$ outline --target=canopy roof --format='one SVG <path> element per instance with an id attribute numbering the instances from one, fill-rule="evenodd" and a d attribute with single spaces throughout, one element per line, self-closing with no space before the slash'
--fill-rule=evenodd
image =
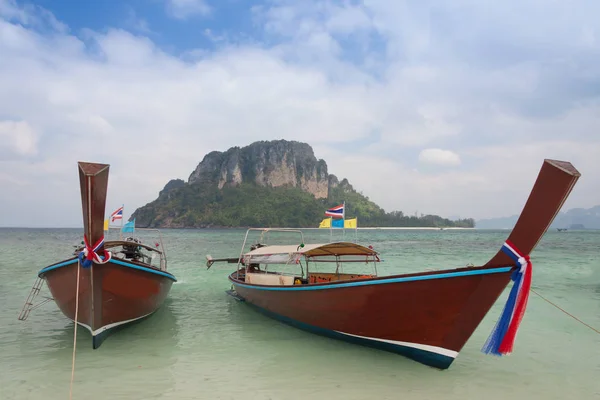
<path id="1" fill-rule="evenodd" d="M 295 262 L 302 256 L 309 258 L 327 256 L 325 257 L 340 256 L 374 256 L 378 254 L 375 250 L 369 248 L 361 245 L 349 242 L 334 242 L 336 243 L 318 244 L 307 244 L 302 247 L 295 245 L 273 245 L 261 247 L 244 254 L 244 258 L 250 262 L 268 262 L 267 260 L 282 262 L 284 259 L 288 262 Z"/>

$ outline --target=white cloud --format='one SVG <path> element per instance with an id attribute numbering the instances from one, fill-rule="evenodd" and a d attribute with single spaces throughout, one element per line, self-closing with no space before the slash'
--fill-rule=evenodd
<path id="1" fill-rule="evenodd" d="M 186 19 L 192 16 L 199 15 L 204 16 L 210 14 L 211 8 L 205 0 L 166 0 L 166 6 L 169 14 L 178 19 Z"/>
<path id="2" fill-rule="evenodd" d="M 446 166 L 456 166 L 461 164 L 461 160 L 459 155 L 449 150 L 444 150 L 435 148 L 423 149 L 419 154 L 419 161 L 423 163 L 428 164 Z"/>
<path id="3" fill-rule="evenodd" d="M 546 40 L 556 40 L 557 49 L 544 47 L 536 30 L 525 24 L 515 27 L 487 15 L 475 2 L 459 1 L 473 18 L 453 20 L 461 14 L 436 3 L 369 2 L 364 5 L 277 1 L 276 7 L 255 8 L 255 14 L 268 33 L 271 45 L 222 44 L 217 51 L 190 49 L 183 58 L 167 53 L 148 37 L 116 29 L 76 36 L 47 12 L 0 0 L 0 117 L 6 126 L 0 149 L 0 170 L 3 194 L 0 198 L 0 225 L 80 225 L 76 160 L 111 163 L 107 209 L 126 203 L 126 214 L 154 199 L 169 179 L 187 177 L 207 152 L 248 144 L 257 140 L 284 139 L 305 141 L 314 147 L 317 156 L 326 159 L 330 172 L 345 178 L 386 209 L 480 218 L 519 213 L 544 157 L 570 160 L 584 174 L 566 205 L 587 207 L 600 203 L 600 175 L 595 174 L 600 146 L 600 101 L 593 88 L 600 87 L 597 69 L 597 20 L 552 9 L 566 18 L 554 28 L 525 5 L 519 7 L 544 28 Z M 421 148 L 424 159 L 461 167 L 428 170 L 417 168 Z M 492 11 L 505 17 L 513 3 Z M 521 37 L 509 48 L 504 36 Z M 486 53 L 486 43 L 496 50 Z M 479 13 L 486 22 L 477 24 Z"/>
<path id="4" fill-rule="evenodd" d="M 33 128 L 25 121 L 0 121 L 0 160 L 2 160 L 3 151 L 20 156 L 36 155 L 37 151 L 37 136 Z"/>

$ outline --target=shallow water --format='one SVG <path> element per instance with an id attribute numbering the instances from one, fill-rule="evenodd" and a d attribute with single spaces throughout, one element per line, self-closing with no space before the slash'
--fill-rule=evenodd
<path id="1" fill-rule="evenodd" d="M 81 328 L 77 329 L 77 349 L 73 399 L 295 399 L 438 399 L 600 399 L 600 336 L 532 293 L 512 356 L 500 358 L 483 354 L 480 350 L 504 304 L 508 289 L 488 314 L 450 368 L 442 372 L 397 355 L 313 335 L 270 319 L 227 296 L 228 276 L 235 264 L 216 264 L 206 271 L 205 256 L 238 257 L 245 230 L 164 230 L 163 234 L 168 253 L 170 270 L 178 279 L 163 307 L 151 317 L 109 336 L 99 350 L 92 350 L 89 332 Z M 0 399 L 66 399 L 69 395 L 74 324 L 66 319 L 52 302 L 32 312 L 27 322 L 16 319 L 39 269 L 66 257 L 81 239 L 81 231 L 74 229 L 0 229 L 0 354 Z M 533 253 L 533 288 L 592 326 L 600 329 L 600 232 L 594 231 L 548 232 Z M 482 264 L 497 251 L 509 232 L 489 231 L 358 230 L 359 243 L 372 245 L 383 254 L 379 275 Z M 329 241 L 329 230 L 304 230 L 305 242 Z M 346 233 L 346 239 L 352 239 L 355 233 Z M 41 295 L 50 295 L 45 286 Z M 341 240 L 340 231 L 333 237 Z"/>

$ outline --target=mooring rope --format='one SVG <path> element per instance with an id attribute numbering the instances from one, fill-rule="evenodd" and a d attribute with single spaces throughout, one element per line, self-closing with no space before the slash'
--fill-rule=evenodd
<path id="1" fill-rule="evenodd" d="M 81 266 L 81 261 L 79 261 L 77 266 L 76 299 L 75 305 L 74 328 L 73 353 L 72 354 L 72 370 L 71 375 L 70 388 L 69 399 L 72 399 L 72 393 L 74 377 L 75 363 L 76 348 L 77 332 L 77 328 L 79 295 L 79 278 Z"/>
<path id="2" fill-rule="evenodd" d="M 581 320 L 575 316 L 568 312 L 549 300 L 544 297 L 533 289 L 530 289 L 531 291 L 532 292 L 541 298 L 567 315 L 571 317 L 580 323 L 586 326 L 595 332 L 599 334 L 600 334 L 600 331 Z"/>

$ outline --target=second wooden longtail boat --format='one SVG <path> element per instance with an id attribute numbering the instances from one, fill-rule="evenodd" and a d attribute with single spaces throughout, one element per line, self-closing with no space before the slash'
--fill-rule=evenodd
<path id="1" fill-rule="evenodd" d="M 38 277 L 19 317 L 22 321 L 27 318 L 31 310 L 38 307 L 41 303 L 34 305 L 33 301 L 45 281 L 57 305 L 66 317 L 88 329 L 92 336 L 92 348 L 97 349 L 109 333 L 122 326 L 142 319 L 154 313 L 163 303 L 176 279 L 174 275 L 167 271 L 167 261 L 162 240 L 156 243 L 154 247 L 143 244 L 136 238 L 128 238 L 124 240 L 104 241 L 104 219 L 109 170 L 109 165 L 93 163 L 79 162 L 78 166 L 84 226 L 83 246 L 76 249 L 72 257 L 46 267 L 39 271 Z M 158 265 L 153 265 L 153 260 L 158 260 Z"/>
<path id="2" fill-rule="evenodd" d="M 209 268 L 216 260 L 238 264 L 237 270 L 228 276 L 233 288 L 228 293 L 237 299 L 253 306 L 267 315 L 294 326 L 319 334 L 397 353 L 429 366 L 441 369 L 448 368 L 511 280 L 514 282 L 505 307 L 492 333 L 483 347 L 484 352 L 500 355 L 512 352 L 517 329 L 525 311 L 531 282 L 532 266 L 529 255 L 547 230 L 580 176 L 579 172 L 568 162 L 545 159 L 537 179 L 518 221 L 500 251 L 483 266 L 470 267 L 379 277 L 375 269 L 380 256 L 374 249 L 349 242 L 319 244 L 305 244 L 300 230 L 282 230 L 301 233 L 300 242 L 294 245 L 266 245 L 260 241 L 244 253 L 249 232 L 253 229 L 247 231 L 240 255 L 234 258 L 214 259 L 207 255 Z M 356 274 L 340 272 L 343 264 L 355 262 L 374 266 L 373 272 Z M 335 271 L 326 273 L 316 271 L 319 264 L 335 265 Z M 274 264 L 285 265 L 280 271 L 272 270 Z"/>

